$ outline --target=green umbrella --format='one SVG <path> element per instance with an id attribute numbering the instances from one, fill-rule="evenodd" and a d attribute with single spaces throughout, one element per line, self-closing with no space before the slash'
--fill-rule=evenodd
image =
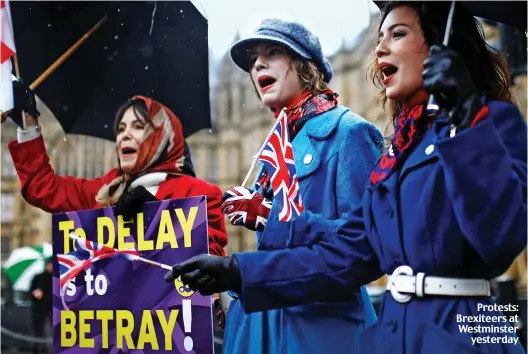
<path id="1" fill-rule="evenodd" d="M 44 271 L 47 258 L 52 257 L 52 245 L 49 243 L 44 243 L 39 246 L 29 246 L 18 248 L 12 251 L 9 257 L 3 266 L 3 271 L 12 285 L 14 291 L 29 291 L 34 276 Z"/>

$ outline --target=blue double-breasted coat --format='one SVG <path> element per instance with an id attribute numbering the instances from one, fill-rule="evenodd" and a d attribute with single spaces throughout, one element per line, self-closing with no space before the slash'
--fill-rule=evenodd
<path id="1" fill-rule="evenodd" d="M 243 280 L 241 298 L 244 308 L 249 312 L 319 301 L 340 301 L 356 288 L 375 279 L 384 273 L 391 274 L 398 266 L 409 265 L 415 274 L 419 272 L 435 276 L 491 279 L 503 273 L 527 244 L 527 222 L 526 193 L 527 127 L 518 109 L 513 105 L 500 101 L 490 101 L 489 113 L 485 120 L 451 137 L 447 117 L 440 116 L 400 169 L 378 186 L 367 185 L 362 206 L 342 220 L 329 221 L 322 215 L 306 211 L 289 224 L 293 248 L 271 252 L 239 253 L 234 255 L 239 265 Z M 523 353 L 522 344 L 484 343 L 491 341 L 516 341 L 513 333 L 484 333 L 497 330 L 501 323 L 470 323 L 459 316 L 478 315 L 501 316 L 502 312 L 487 308 L 484 312 L 482 305 L 495 305 L 491 297 L 449 297 L 435 296 L 415 297 L 405 303 L 397 302 L 388 291 L 384 297 L 377 324 L 367 329 L 362 335 L 361 353 L 419 354 L 424 353 Z M 464 332 L 462 325 L 479 326 L 478 333 Z M 302 237 L 303 246 L 294 241 Z"/>
<path id="2" fill-rule="evenodd" d="M 370 123 L 340 105 L 333 109 L 309 119 L 292 142 L 296 171 L 305 208 L 328 219 L 346 218 L 353 209 L 361 204 L 362 195 L 370 173 L 381 153 L 382 137 L 379 131 Z M 357 350 L 359 334 L 364 327 L 376 322 L 376 316 L 365 289 L 358 287 L 339 303 L 315 303 L 283 309 L 246 314 L 239 301 L 235 299 L 231 304 L 227 316 L 223 347 L 225 354 L 252 353 L 308 354 L 353 352 Z M 300 233 L 294 238 L 290 238 L 289 223 L 279 222 L 277 204 L 273 204 L 264 232 L 258 235 L 257 253 L 307 244 Z"/>

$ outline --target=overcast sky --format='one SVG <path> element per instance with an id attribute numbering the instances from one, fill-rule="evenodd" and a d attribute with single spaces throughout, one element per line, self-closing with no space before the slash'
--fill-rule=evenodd
<path id="1" fill-rule="evenodd" d="M 313 32 L 319 36 L 325 55 L 331 55 L 338 49 L 343 40 L 351 40 L 363 29 L 369 25 L 369 13 L 378 9 L 370 0 L 331 0 L 327 1 L 287 0 L 194 0 L 195 5 L 203 12 L 208 19 L 209 27 L 209 44 L 212 49 L 214 57 L 218 59 L 226 53 L 237 32 L 243 37 L 250 35 L 263 19 L 270 18 L 281 18 L 287 20 L 294 20 L 300 22 Z"/>

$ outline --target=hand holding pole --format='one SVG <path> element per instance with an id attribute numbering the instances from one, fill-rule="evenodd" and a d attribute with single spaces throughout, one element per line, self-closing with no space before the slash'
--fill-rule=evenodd
<path id="1" fill-rule="evenodd" d="M 454 14 L 455 1 L 453 0 L 451 4 L 447 21 L 446 28 L 443 41 L 443 45 L 447 46 L 449 41 L 449 37 L 451 32 L 452 22 Z M 437 116 L 440 111 L 440 106 L 438 100 L 431 94 L 428 101 L 427 106 L 427 116 Z"/>

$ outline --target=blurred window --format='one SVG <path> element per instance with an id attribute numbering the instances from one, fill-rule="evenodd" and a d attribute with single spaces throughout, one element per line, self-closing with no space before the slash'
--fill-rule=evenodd
<path id="1" fill-rule="evenodd" d="M 3 150 L 3 162 L 2 160 L 3 169 L 2 173 L 3 177 L 13 177 L 16 175 L 16 171 L 10 154 L 6 146 Z"/>
<path id="2" fill-rule="evenodd" d="M 217 183 L 218 179 L 218 155 L 217 150 L 211 149 L 208 153 L 207 177 L 207 180 L 212 183 Z"/>
<path id="3" fill-rule="evenodd" d="M 12 193 L 1 193 L 1 223 L 12 223 L 14 220 L 14 194 Z"/>
<path id="4" fill-rule="evenodd" d="M 12 250 L 12 248 L 11 237 L 6 236 L 2 236 L 1 238 L 0 236 L 0 256 L 3 261 L 7 260 Z"/>
<path id="5" fill-rule="evenodd" d="M 239 152 L 237 148 L 233 147 L 228 150 L 228 176 L 230 179 L 233 178 L 237 178 L 239 173 Z"/>

